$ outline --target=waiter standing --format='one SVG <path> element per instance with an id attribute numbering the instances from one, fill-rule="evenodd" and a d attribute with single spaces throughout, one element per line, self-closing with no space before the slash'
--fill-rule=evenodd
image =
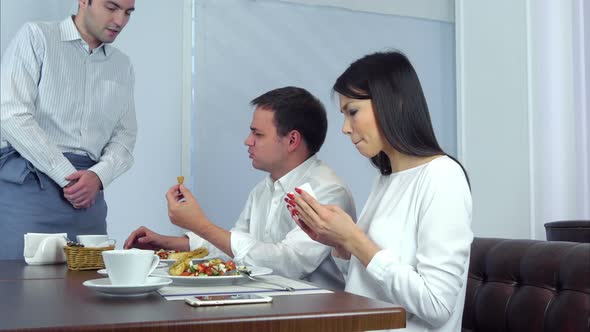
<path id="1" fill-rule="evenodd" d="M 52 233 L 66 232 L 71 239 L 80 234 L 106 234 L 106 220 L 107 208 L 102 190 L 116 178 L 131 167 L 137 130 L 133 96 L 134 72 L 129 58 L 111 45 L 128 22 L 134 7 L 135 0 L 79 0 L 79 7 L 76 15 L 59 22 L 25 24 L 11 42 L 3 57 L 1 65 L 0 150 L 0 234 L 3 244 L 0 259 L 18 259 L 22 257 L 24 234 L 28 232 Z"/>

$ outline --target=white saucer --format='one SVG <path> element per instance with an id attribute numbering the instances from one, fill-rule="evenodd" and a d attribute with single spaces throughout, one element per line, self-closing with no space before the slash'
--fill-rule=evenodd
<path id="1" fill-rule="evenodd" d="M 102 269 L 95 271 L 99 274 L 107 276 L 108 274 L 108 273 L 107 269 Z M 169 266 L 165 263 L 159 263 L 157 267 L 158 268 L 163 268 Z"/>
<path id="2" fill-rule="evenodd" d="M 145 284 L 133 286 L 131 285 L 112 285 L 109 278 L 103 278 L 88 280 L 82 283 L 83 285 L 101 293 L 112 295 L 116 295 L 133 296 L 144 295 L 161 288 L 172 283 L 172 280 L 168 278 L 154 277 L 148 277 Z"/>

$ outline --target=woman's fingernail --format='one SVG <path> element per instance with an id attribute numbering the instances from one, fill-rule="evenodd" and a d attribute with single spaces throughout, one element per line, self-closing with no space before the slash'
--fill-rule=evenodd
<path id="1" fill-rule="evenodd" d="M 288 198 L 284 198 L 285 202 L 289 203 L 290 201 L 290 199 Z"/>
<path id="2" fill-rule="evenodd" d="M 295 190 L 298 194 L 301 194 L 302 193 L 301 189 L 300 189 L 296 187 Z"/>
<path id="3" fill-rule="evenodd" d="M 290 211 L 294 208 L 290 205 L 286 205 L 287 209 Z"/>
<path id="4" fill-rule="evenodd" d="M 287 193 L 287 197 L 291 199 L 294 199 L 295 198 L 293 194 L 291 193 Z"/>
<path id="5" fill-rule="evenodd" d="M 293 206 L 293 207 L 297 205 L 296 204 L 294 200 L 289 200 L 289 204 Z"/>

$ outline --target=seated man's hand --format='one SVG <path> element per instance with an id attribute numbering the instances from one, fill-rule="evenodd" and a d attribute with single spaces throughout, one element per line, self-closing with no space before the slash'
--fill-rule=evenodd
<path id="1" fill-rule="evenodd" d="M 350 260 L 352 254 L 341 246 L 337 246 L 332 248 L 332 256 L 342 259 L 346 260 Z"/>
<path id="2" fill-rule="evenodd" d="M 129 235 L 124 244 L 124 249 L 138 248 L 139 249 L 156 250 L 163 249 L 167 250 L 186 251 L 190 251 L 190 246 L 189 239 L 185 236 L 167 236 L 154 232 L 146 227 L 141 226 Z"/>
<path id="3" fill-rule="evenodd" d="M 206 218 L 200 205 L 189 190 L 183 185 L 173 185 L 166 194 L 166 198 L 168 203 L 168 214 L 170 219 L 173 224 L 188 230 L 190 230 L 198 234 L 200 229 L 207 226 L 209 222 Z"/>
<path id="4" fill-rule="evenodd" d="M 130 234 L 126 240 L 124 244 L 124 249 L 129 249 L 134 248 L 154 250 L 165 249 L 169 249 L 164 247 L 163 236 L 143 226 L 141 226 Z"/>
<path id="5" fill-rule="evenodd" d="M 75 209 L 83 209 L 91 207 L 95 202 L 96 196 L 102 187 L 102 183 L 98 176 L 94 172 L 86 170 L 80 170 L 66 177 L 65 179 L 71 182 L 63 190 L 64 196 Z"/>

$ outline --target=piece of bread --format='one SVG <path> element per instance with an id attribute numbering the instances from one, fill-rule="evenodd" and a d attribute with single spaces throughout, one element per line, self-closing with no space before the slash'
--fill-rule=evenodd
<path id="1" fill-rule="evenodd" d="M 190 252 L 186 252 L 174 253 L 177 254 L 182 254 L 176 257 L 178 257 L 176 262 L 170 266 L 169 270 L 169 274 L 173 276 L 178 276 L 182 274 L 182 272 L 186 271 L 190 265 L 190 261 L 193 259 L 206 257 L 209 253 L 206 247 L 200 247 Z"/>
<path id="2" fill-rule="evenodd" d="M 168 255 L 168 259 L 172 259 L 177 260 L 182 257 L 189 253 L 190 252 L 173 252 Z"/>

